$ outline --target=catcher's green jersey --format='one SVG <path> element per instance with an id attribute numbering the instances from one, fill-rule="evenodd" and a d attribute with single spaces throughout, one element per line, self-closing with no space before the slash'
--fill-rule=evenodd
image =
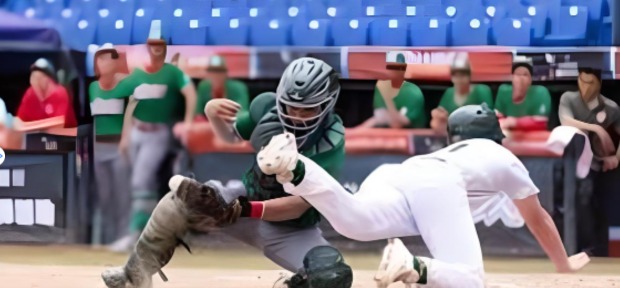
<path id="1" fill-rule="evenodd" d="M 91 113 L 94 118 L 95 134 L 98 135 L 120 135 L 122 131 L 123 121 L 126 104 L 126 98 L 130 96 L 133 92 L 133 87 L 126 79 L 122 79 L 113 89 L 107 90 L 101 89 L 98 81 L 92 82 L 89 88 L 89 93 Z"/>
<path id="2" fill-rule="evenodd" d="M 517 104 L 513 102 L 512 97 L 513 88 L 512 85 L 502 84 L 498 89 L 495 105 L 495 109 L 507 117 L 541 116 L 548 117 L 551 110 L 551 97 L 547 88 L 539 85 L 532 85 L 528 90 L 523 102 Z"/>
<path id="3" fill-rule="evenodd" d="M 133 115 L 135 118 L 144 122 L 155 123 L 164 123 L 168 124 L 172 123 L 180 118 L 179 111 L 183 111 L 184 99 L 180 92 L 184 87 L 190 83 L 191 79 L 177 67 L 166 62 L 161 69 L 154 73 L 149 73 L 141 69 L 135 69 L 127 79 L 132 82 L 135 88 L 133 92 L 133 96 L 138 102 Z"/>
<path id="4" fill-rule="evenodd" d="M 469 94 L 463 103 L 459 105 L 455 100 L 455 88 L 453 87 L 448 88 L 444 93 L 440 101 L 439 106 L 442 107 L 450 114 L 455 110 L 462 106 L 469 105 L 479 105 L 483 103 L 487 103 L 488 107 L 492 109 L 493 107 L 493 99 L 491 89 L 487 85 L 481 84 L 472 84 L 471 89 Z"/>
<path id="5" fill-rule="evenodd" d="M 275 93 L 264 93 L 253 99 L 248 112 L 239 114 L 235 126 L 240 136 L 245 140 L 249 140 L 256 151 L 268 144 L 272 136 L 282 133 L 284 129 L 279 119 L 275 105 Z M 317 140 L 306 146 L 310 148 L 299 152 L 314 161 L 335 178 L 338 178 L 344 162 L 345 153 L 344 146 L 345 141 L 342 120 L 333 113 L 325 122 L 324 128 Z M 247 195 L 250 200 L 262 201 L 272 199 L 290 196 L 277 181 L 273 175 L 264 175 L 254 160 L 252 167 L 243 175 L 243 182 L 247 191 Z M 305 227 L 313 225 L 320 221 L 320 214 L 316 209 L 311 208 L 298 219 L 280 222 L 276 223 L 298 227 Z"/>

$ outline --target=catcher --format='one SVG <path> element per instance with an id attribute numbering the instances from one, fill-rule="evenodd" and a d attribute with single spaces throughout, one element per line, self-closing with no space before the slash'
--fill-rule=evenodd
<path id="1" fill-rule="evenodd" d="M 223 232 L 262 250 L 266 257 L 287 270 L 298 273 L 283 282 L 285 287 L 348 288 L 352 283 L 352 270 L 344 262 L 340 253 L 328 244 L 317 225 L 321 217 L 319 213 L 300 197 L 288 195 L 274 176 L 264 174 L 255 162 L 243 177 L 244 187 L 234 188 L 224 187 L 217 181 L 209 181 L 204 184 L 179 176 L 172 177 L 169 184 L 172 191 L 159 202 L 125 266 L 104 271 L 102 277 L 108 288 L 135 287 L 143 288 L 152 286 L 152 274 L 159 273 L 166 280 L 160 270 L 168 263 L 187 231 L 208 231 L 220 226 Z M 225 99 L 215 99 L 208 102 L 204 111 L 218 137 L 232 143 L 249 140 L 256 151 L 267 145 L 272 136 L 288 131 L 295 135 L 299 152 L 315 161 L 335 178 L 342 167 L 344 156 L 344 129 L 341 119 L 333 112 L 340 90 L 337 73 L 327 64 L 320 60 L 312 58 L 301 58 L 292 62 L 284 72 L 276 92 L 260 94 L 252 102 L 248 112 L 239 112 L 240 106 L 235 102 Z"/>

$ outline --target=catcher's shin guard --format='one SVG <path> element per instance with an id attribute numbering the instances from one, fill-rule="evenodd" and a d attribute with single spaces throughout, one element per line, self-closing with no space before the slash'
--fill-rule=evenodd
<path id="1" fill-rule="evenodd" d="M 122 267 L 112 268 L 103 272 L 102 277 L 108 288 L 148 288 L 152 287 L 152 275 L 159 273 L 165 281 L 167 280 L 161 270 L 171 259 L 177 246 L 182 243 L 189 250 L 182 240 L 188 230 L 201 231 L 208 231 L 220 226 L 233 223 L 240 216 L 241 208 L 237 200 L 228 206 L 214 188 L 191 179 L 180 176 L 175 176 L 170 179 L 169 185 L 172 191 L 165 195 L 153 212 L 151 218 L 141 235 L 127 263 Z"/>

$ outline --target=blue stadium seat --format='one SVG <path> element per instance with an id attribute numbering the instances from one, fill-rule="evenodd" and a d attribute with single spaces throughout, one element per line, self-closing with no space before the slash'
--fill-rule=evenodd
<path id="1" fill-rule="evenodd" d="M 97 30 L 97 18 L 82 18 L 76 10 L 76 13 L 70 17 L 60 22 L 58 28 L 65 44 L 72 49 L 85 52 L 90 44 L 94 44 Z"/>
<path id="2" fill-rule="evenodd" d="M 451 44 L 454 46 L 464 46 L 485 45 L 489 45 L 489 29 L 490 25 L 483 20 L 485 19 L 463 17 L 453 20 L 451 32 Z"/>
<path id="3" fill-rule="evenodd" d="M 410 31 L 409 33 L 412 46 L 448 46 L 449 32 L 451 21 L 447 19 L 439 18 L 423 18 L 410 23 Z"/>
<path id="4" fill-rule="evenodd" d="M 290 24 L 289 20 L 285 19 L 259 18 L 255 18 L 251 20 L 250 31 L 250 44 L 256 46 L 282 46 L 289 45 L 290 41 Z"/>
<path id="5" fill-rule="evenodd" d="M 368 28 L 370 21 L 368 18 L 358 18 L 356 19 L 333 19 L 331 27 L 331 33 L 333 37 L 333 42 L 334 46 L 360 46 L 367 45 L 368 41 Z"/>
<path id="6" fill-rule="evenodd" d="M 304 20 L 322 19 L 328 17 L 327 11 L 327 7 L 323 3 L 319 1 L 307 1 L 300 6 L 300 15 L 298 15 L 302 17 L 297 17 L 301 20 L 306 19 Z"/>
<path id="7" fill-rule="evenodd" d="M 119 11 L 113 11 L 106 9 L 99 10 L 99 16 L 96 35 L 95 44 L 102 45 L 106 43 L 111 43 L 115 45 L 127 45 L 131 44 L 132 28 L 132 21 L 131 16 L 126 16 Z"/>
<path id="8" fill-rule="evenodd" d="M 472 17 L 481 18 L 486 17 L 484 6 L 482 4 L 481 0 L 470 0 L 466 1 L 456 0 L 442 0 L 442 9 L 445 17 L 449 18 L 454 19 L 462 17 Z"/>
<path id="9" fill-rule="evenodd" d="M 21 14 L 23 15 L 26 11 L 27 9 L 36 7 L 35 6 L 35 0 L 8 0 L 4 5 L 5 9 L 6 9 L 17 14 Z"/>
<path id="10" fill-rule="evenodd" d="M 371 6 L 365 6 L 365 16 L 370 17 L 390 17 L 407 16 L 406 11 L 407 13 L 406 9 L 400 4 L 395 5 L 391 5 Z"/>
<path id="11" fill-rule="evenodd" d="M 321 19 L 323 20 L 298 21 L 294 22 L 291 28 L 291 39 L 294 46 L 331 46 L 330 24 L 329 20 Z"/>
<path id="12" fill-rule="evenodd" d="M 596 45 L 598 40 L 601 27 L 603 23 L 604 1 L 602 0 L 562 0 L 562 6 L 583 6 L 588 8 L 588 32 L 587 30 L 588 44 L 591 45 Z"/>
<path id="13" fill-rule="evenodd" d="M 49 18 L 59 18 L 61 12 L 65 7 L 64 0 L 36 0 L 36 8 L 38 17 L 46 19 Z"/>
<path id="14" fill-rule="evenodd" d="M 247 7 L 249 8 L 268 7 L 274 6 L 279 4 L 275 1 L 273 0 L 248 0 L 247 3 Z"/>
<path id="15" fill-rule="evenodd" d="M 212 3 L 212 7 L 215 8 L 231 8 L 244 7 L 248 7 L 247 1 L 245 0 L 213 0 Z"/>
<path id="16" fill-rule="evenodd" d="M 373 19 L 369 26 L 370 41 L 370 45 L 379 46 L 407 46 L 408 32 L 408 24 L 406 20 L 407 19 L 395 17 L 393 18 L 381 18 Z"/>
<path id="17" fill-rule="evenodd" d="M 243 7 L 215 7 L 211 9 L 210 13 L 210 17 L 213 18 L 225 19 L 236 18 L 244 18 L 248 17 L 250 9 L 251 8 Z"/>
<path id="18" fill-rule="evenodd" d="M 494 25 L 493 30 L 494 37 L 497 45 L 506 46 L 530 46 L 531 40 L 531 21 L 525 18 L 519 19 L 506 18 L 496 22 Z"/>
<path id="19" fill-rule="evenodd" d="M 173 2 L 172 11 L 173 18 L 182 17 L 201 18 L 210 16 L 211 10 L 211 2 L 208 0 L 182 0 Z"/>
<path id="20" fill-rule="evenodd" d="M 612 20 L 611 16 L 605 16 L 602 21 L 599 35 L 597 45 L 602 46 L 611 46 L 612 44 Z"/>
<path id="21" fill-rule="evenodd" d="M 558 27 L 559 32 L 550 34 L 545 37 L 545 45 L 550 46 L 580 46 L 587 45 L 588 39 L 587 40 L 588 8 L 583 6 L 572 6 L 568 7 L 560 7 L 560 17 L 556 23 L 552 22 L 552 26 Z"/>
<path id="22" fill-rule="evenodd" d="M 207 34 L 208 30 L 206 18 L 195 18 L 187 16 L 183 16 L 174 18 L 172 22 L 173 23 L 171 31 L 171 44 L 176 45 L 206 45 L 208 37 Z"/>
<path id="23" fill-rule="evenodd" d="M 100 2 L 100 8 L 104 8 L 109 9 L 115 11 L 134 11 L 136 8 L 136 0 L 104 0 Z"/>
<path id="24" fill-rule="evenodd" d="M 492 23 L 493 22 L 503 19 L 507 16 L 509 7 L 512 6 L 508 3 L 515 0 L 483 0 L 482 5 L 484 11 L 488 18 L 492 19 Z"/>
<path id="25" fill-rule="evenodd" d="M 548 15 L 548 9 L 546 6 L 542 5 L 522 6 L 520 3 L 513 4 L 510 8 L 509 6 L 508 15 L 509 18 L 520 19 L 525 18 L 530 19 L 531 25 L 531 45 L 535 46 L 544 44 L 544 37 L 546 36 L 548 28 L 547 29 Z"/>
<path id="26" fill-rule="evenodd" d="M 396 5 L 400 4 L 401 1 L 397 0 L 362 0 L 362 4 L 364 7 L 369 6 L 373 6 L 392 5 Z"/>
<path id="27" fill-rule="evenodd" d="M 335 0 L 328 0 L 326 4 L 326 8 L 328 17 L 335 18 L 356 18 L 365 16 L 365 11 L 360 0 L 351 0 L 344 2 L 339 0 L 333 1 Z"/>
<path id="28" fill-rule="evenodd" d="M 216 21 L 211 21 L 208 34 L 209 38 L 209 44 L 216 45 L 248 45 L 249 41 L 249 24 L 247 20 L 243 18 L 239 19 L 233 18 L 235 19 L 223 19 Z"/>
<path id="29" fill-rule="evenodd" d="M 100 0 L 70 0 L 69 5 L 68 7 L 72 9 L 79 9 L 85 17 L 96 17 L 100 6 Z"/>
<path id="30" fill-rule="evenodd" d="M 402 5 L 413 12 L 415 10 L 415 15 L 423 17 L 445 17 L 445 13 L 443 8 L 441 2 L 437 0 L 402 0 Z M 414 7 L 416 9 L 411 9 Z"/>

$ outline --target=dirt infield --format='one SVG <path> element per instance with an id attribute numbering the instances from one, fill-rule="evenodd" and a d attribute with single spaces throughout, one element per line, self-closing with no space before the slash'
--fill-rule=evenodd
<path id="1" fill-rule="evenodd" d="M 99 275 L 106 266 L 117 265 L 125 261 L 126 255 L 117 255 L 87 248 L 64 247 L 0 246 L 0 287 L 23 288 L 104 288 Z M 156 276 L 155 287 L 184 288 L 215 287 L 220 288 L 261 287 L 270 288 L 279 277 L 282 271 L 254 251 L 199 251 L 193 255 L 178 251 L 170 266 L 164 270 L 170 281 L 165 284 Z M 607 259 L 595 259 L 591 265 L 581 273 L 576 275 L 561 275 L 552 273 L 552 265 L 543 259 L 487 259 L 485 263 L 488 273 L 488 287 L 620 287 L 620 261 Z M 379 258 L 379 254 L 364 254 L 355 253 L 345 255 L 355 269 L 355 287 L 375 287 L 372 277 Z M 390 287 L 405 287 L 397 284 Z"/>

